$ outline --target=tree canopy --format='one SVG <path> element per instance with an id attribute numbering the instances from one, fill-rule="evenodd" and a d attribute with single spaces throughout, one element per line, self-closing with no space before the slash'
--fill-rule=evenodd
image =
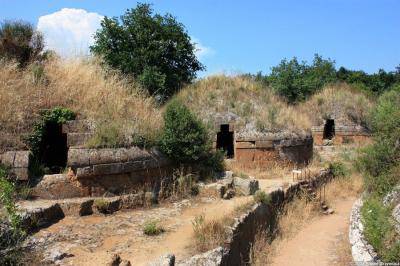
<path id="1" fill-rule="evenodd" d="M 94 36 L 95 42 L 91 49 L 93 54 L 101 56 L 105 63 L 112 67 L 117 69 L 126 74 L 130 74 L 144 86 L 150 94 L 158 97 L 162 102 L 181 88 L 183 84 L 191 82 L 196 76 L 196 72 L 205 68 L 197 59 L 195 53 L 196 49 L 183 24 L 179 23 L 176 18 L 169 14 L 164 15 L 154 14 L 151 5 L 139 3 L 136 8 L 129 9 L 119 19 L 115 17 L 111 18 L 105 17 L 101 23 L 101 27 Z"/>

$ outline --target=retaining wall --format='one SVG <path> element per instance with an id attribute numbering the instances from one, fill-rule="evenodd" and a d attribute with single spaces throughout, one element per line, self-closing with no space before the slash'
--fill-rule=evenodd
<path id="1" fill-rule="evenodd" d="M 251 167 L 256 165 L 267 166 L 273 165 L 277 163 L 284 163 L 286 162 L 298 164 L 306 164 L 311 160 L 313 153 L 313 139 L 311 135 L 302 138 L 296 137 L 290 139 L 288 138 L 282 138 L 278 135 L 274 136 L 254 138 L 239 138 L 235 140 L 234 147 L 235 151 L 234 158 L 235 161 L 242 164 L 246 167 Z M 214 147 L 216 147 L 216 143 L 214 143 Z"/>
<path id="2" fill-rule="evenodd" d="M 251 247 L 257 234 L 263 231 L 272 234 L 276 228 L 279 211 L 286 203 L 292 201 L 295 196 L 300 190 L 300 184 L 308 181 L 303 181 L 289 187 L 284 191 L 280 189 L 274 191 L 270 193 L 272 201 L 268 204 L 263 204 L 259 203 L 254 205 L 250 211 L 237 219 L 235 223 L 231 228 L 230 236 L 226 241 L 225 247 L 220 247 L 202 254 L 197 255 L 177 264 L 178 265 L 247 265 L 250 260 Z M 327 170 L 323 170 L 309 181 L 312 186 L 317 187 L 329 181 L 332 177 L 331 173 Z M 212 262 L 212 264 L 201 264 L 204 262 Z"/>
<path id="3" fill-rule="evenodd" d="M 145 186 L 149 189 L 155 186 L 165 177 L 172 176 L 172 163 L 156 150 L 146 150 L 135 147 L 129 148 L 107 149 L 95 149 L 73 148 L 69 148 L 67 166 L 72 170 L 66 174 L 44 176 L 34 189 L 34 195 L 43 199 L 61 199 L 77 197 L 98 196 L 112 196 L 124 194 L 135 193 Z"/>

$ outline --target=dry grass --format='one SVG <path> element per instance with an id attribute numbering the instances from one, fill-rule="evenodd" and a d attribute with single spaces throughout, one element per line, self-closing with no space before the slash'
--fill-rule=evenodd
<path id="1" fill-rule="evenodd" d="M 264 133 L 273 132 L 288 132 L 305 133 L 310 127 L 310 123 L 306 115 L 296 110 L 296 107 L 289 106 L 277 96 L 273 92 L 270 88 L 264 87 L 260 84 L 248 78 L 241 76 L 230 77 L 222 75 L 218 75 L 199 80 L 181 91 L 176 97 L 180 99 L 204 121 L 209 127 L 215 131 L 220 130 L 215 126 L 219 119 L 217 114 L 222 115 L 227 112 L 231 112 L 239 116 L 235 129 L 239 134 L 244 133 L 248 130 Z"/>
<path id="2" fill-rule="evenodd" d="M 351 88 L 350 86 L 344 83 L 340 83 L 327 86 L 320 92 L 312 96 L 310 100 L 300 105 L 299 109 L 308 114 L 313 125 L 323 125 L 327 118 L 335 118 L 335 123 L 347 125 L 352 124 L 364 126 L 367 124 L 367 120 L 368 114 L 373 105 L 372 101 L 364 94 Z"/>
<path id="3" fill-rule="evenodd" d="M 194 235 L 194 241 L 193 245 L 197 252 L 204 252 L 212 249 L 223 244 L 227 237 L 228 236 L 229 228 L 228 226 L 232 224 L 233 220 L 231 216 L 226 216 L 221 219 L 217 219 L 205 220 L 204 214 L 196 217 L 192 222 Z"/>
<path id="4" fill-rule="evenodd" d="M 155 137 L 162 125 L 160 112 L 156 109 L 152 98 L 146 96 L 135 83 L 115 73 L 107 73 L 93 60 L 78 59 L 65 61 L 55 59 L 46 63 L 42 66 L 32 65 L 23 70 L 18 69 L 16 64 L 0 62 L 0 149 L 25 147 L 21 135 L 31 132 L 33 123 L 38 120 L 40 110 L 52 108 L 58 106 L 69 108 L 78 114 L 80 118 L 91 119 L 97 124 L 99 128 L 109 125 L 118 130 L 117 134 L 121 142 L 127 143 L 131 142 L 133 136 L 141 136 L 151 139 Z"/>
<path id="5" fill-rule="evenodd" d="M 192 222 L 193 228 L 193 241 L 191 245 L 195 252 L 204 252 L 215 248 L 219 246 L 223 245 L 227 238 L 230 231 L 230 226 L 232 226 L 236 218 L 249 211 L 254 204 L 254 200 L 249 200 L 235 207 L 234 210 L 229 213 L 221 218 L 215 219 L 211 219 L 207 220 L 204 215 L 196 216 Z"/>

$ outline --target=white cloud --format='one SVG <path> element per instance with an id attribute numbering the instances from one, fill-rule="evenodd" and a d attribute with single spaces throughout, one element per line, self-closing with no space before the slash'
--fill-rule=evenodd
<path id="1" fill-rule="evenodd" d="M 208 56 L 214 55 L 215 53 L 215 51 L 211 48 L 204 45 L 200 42 L 200 40 L 194 37 L 191 37 L 192 41 L 195 45 L 196 51 L 195 53 L 197 57 L 199 60 L 203 59 Z"/>
<path id="2" fill-rule="evenodd" d="M 93 44 L 93 35 L 100 26 L 100 23 L 104 16 L 81 9 L 68 8 L 64 8 L 54 13 L 42 16 L 38 19 L 37 29 L 44 34 L 46 44 L 46 48 L 54 50 L 59 54 L 66 57 L 70 56 L 85 55 L 89 53 L 89 46 Z"/>

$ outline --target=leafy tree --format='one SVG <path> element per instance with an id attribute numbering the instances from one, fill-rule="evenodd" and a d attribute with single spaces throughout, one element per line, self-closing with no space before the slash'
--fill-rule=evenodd
<path id="1" fill-rule="evenodd" d="M 308 97 L 320 89 L 326 84 L 336 80 L 335 62 L 328 59 L 327 61 L 317 54 L 314 57 L 313 64 L 309 65 L 305 62 L 299 62 L 296 57 L 288 61 L 284 58 L 278 66 L 272 68 L 271 74 L 266 78 L 275 91 L 282 96 L 287 99 L 288 102 L 293 103 L 305 100 Z"/>
<path id="2" fill-rule="evenodd" d="M 19 66 L 24 66 L 30 62 L 41 59 L 43 55 L 44 42 L 42 34 L 34 29 L 33 25 L 29 23 L 21 21 L 4 21 L 0 26 L 0 58 L 10 59 L 15 60 L 21 65 Z"/>
<path id="3" fill-rule="evenodd" d="M 105 17 L 101 23 L 101 27 L 95 35 L 95 44 L 91 47 L 91 51 L 95 54 L 101 56 L 106 64 L 127 74 L 131 74 L 135 78 L 141 82 L 151 95 L 155 95 L 164 100 L 180 89 L 183 84 L 191 82 L 196 76 L 196 72 L 204 69 L 203 65 L 198 61 L 195 55 L 195 46 L 192 42 L 183 24 L 179 23 L 172 15 L 168 14 L 162 16 L 158 14 L 153 14 L 150 4 L 141 4 L 139 3 L 136 8 L 130 9 L 118 19 Z"/>

